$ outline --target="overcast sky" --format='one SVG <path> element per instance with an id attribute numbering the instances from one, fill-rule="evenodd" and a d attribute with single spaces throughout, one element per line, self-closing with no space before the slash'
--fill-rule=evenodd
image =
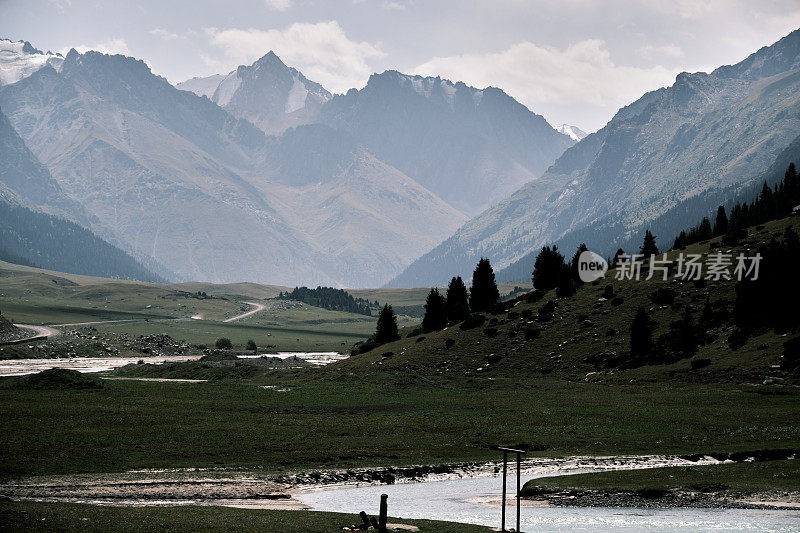
<path id="1" fill-rule="evenodd" d="M 556 126 L 566 122 L 591 132 L 603 126 L 620 106 L 626 105 L 646 91 L 671 84 L 679 71 L 707 71 L 723 64 L 732 64 L 800 27 L 800 0 L 485 0 L 230 0 L 226 1 L 178 0 L 103 1 L 97 0 L 0 0 L 0 37 L 28 40 L 38 48 L 64 52 L 71 47 L 126 54 L 145 60 L 154 71 L 174 83 L 193 77 L 228 72 L 240 64 L 248 64 L 272 49 L 286 62 L 335 93 L 362 87 L 371 73 L 393 68 L 406 73 L 435 75 L 481 87 L 498 86 Z"/>

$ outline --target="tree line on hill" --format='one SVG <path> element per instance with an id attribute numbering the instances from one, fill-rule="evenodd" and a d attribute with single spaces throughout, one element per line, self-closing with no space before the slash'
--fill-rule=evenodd
<path id="1" fill-rule="evenodd" d="M 795 310 L 800 297 L 800 278 L 796 273 L 800 258 L 800 236 L 788 226 L 780 237 L 773 235 L 768 243 L 760 243 L 752 255 L 761 255 L 759 277 L 748 276 L 736 281 L 735 294 L 732 317 L 724 300 L 706 300 L 698 320 L 694 320 L 690 309 L 687 305 L 681 319 L 670 324 L 668 333 L 653 340 L 653 333 L 658 325 L 641 306 L 637 311 L 631 327 L 631 355 L 633 359 L 653 364 L 670 362 L 669 353 L 692 356 L 699 346 L 709 341 L 707 330 L 732 321 L 736 328 L 727 340 L 730 348 L 735 350 L 743 346 L 749 337 L 770 329 L 780 333 L 796 333 L 800 327 L 800 315 Z M 790 163 L 781 181 L 771 188 L 765 181 L 760 192 L 751 202 L 736 202 L 729 218 L 723 205 L 718 206 L 713 226 L 707 216 L 696 226 L 680 232 L 672 248 L 677 251 L 689 245 L 720 237 L 723 245 L 736 245 L 746 234 L 747 228 L 796 214 L 795 208 L 800 204 L 800 181 L 794 163 Z M 800 369 L 800 337 L 788 340 L 784 345 L 783 367 L 787 370 Z M 661 297 L 669 296 L 670 289 L 658 289 Z M 707 280 L 699 279 L 695 284 L 704 285 Z"/>
<path id="2" fill-rule="evenodd" d="M 469 290 L 460 275 L 452 277 L 444 295 L 436 288 L 432 288 L 426 297 L 425 312 L 420 328 L 411 332 L 410 336 L 441 330 L 450 325 L 462 323 L 468 327 L 475 327 L 483 322 L 480 313 L 489 310 L 497 304 L 500 298 L 494 272 L 489 260 L 481 257 L 473 273 L 472 284 Z M 383 344 L 401 339 L 400 338 L 396 315 L 391 305 L 385 304 L 379 315 L 375 333 L 365 342 L 356 346 L 352 354 L 363 353 Z"/>
<path id="3" fill-rule="evenodd" d="M 160 282 L 165 281 L 122 250 L 101 239 L 88 230 L 74 223 L 20 206 L 0 201 L 0 260 L 22 265 L 38 267 L 63 272 L 113 278 Z"/>
<path id="4" fill-rule="evenodd" d="M 800 315 L 794 310 L 800 298 L 800 276 L 795 274 L 800 261 L 800 237 L 788 227 L 780 239 L 776 237 L 758 247 L 764 267 L 756 280 L 746 277 L 736 283 L 736 297 L 731 315 L 725 300 L 706 299 L 698 315 L 691 305 L 677 305 L 675 290 L 661 286 L 650 295 L 654 305 L 670 305 L 676 312 L 676 319 L 670 322 L 665 333 L 655 336 L 658 325 L 642 305 L 637 308 L 630 326 L 630 351 L 605 360 L 604 364 L 619 367 L 633 367 L 645 364 L 666 364 L 695 355 L 699 347 L 714 340 L 708 331 L 733 321 L 736 328 L 728 341 L 732 349 L 740 347 L 750 335 L 766 328 L 795 333 L 800 325 Z M 677 249 L 715 237 L 722 237 L 723 244 L 734 245 L 746 234 L 746 228 L 791 215 L 800 198 L 800 182 L 794 164 L 790 164 L 782 181 L 772 188 L 765 183 L 759 195 L 752 202 L 736 203 L 729 219 L 723 206 L 718 207 L 713 226 L 708 216 L 695 226 L 681 232 L 672 249 Z M 488 259 L 482 258 L 473 273 L 472 288 L 468 291 L 461 277 L 453 277 L 444 295 L 436 288 L 431 289 L 426 300 L 424 316 L 420 330 L 411 333 L 431 332 L 461 322 L 463 330 L 483 324 L 481 312 L 494 310 L 498 305 L 499 295 L 494 273 Z M 543 246 L 536 256 L 532 277 L 534 292 L 524 297 L 536 302 L 553 289 L 557 298 L 568 298 L 574 295 L 584 283 L 577 274 L 580 254 L 589 248 L 582 242 L 568 261 L 555 244 Z M 391 306 L 385 304 L 379 317 L 376 333 L 354 353 L 359 353 L 400 338 L 395 315 Z M 800 368 L 800 337 L 788 340 L 784 347 L 784 365 L 789 369 Z M 655 234 L 646 229 L 638 253 L 644 259 L 660 253 Z M 543 321 L 551 320 L 557 304 L 551 299 L 541 307 L 537 319 Z M 602 296 L 616 305 L 623 303 L 611 285 L 607 285 Z M 609 263 L 616 267 L 625 251 L 619 248 Z M 692 359 L 692 367 L 701 367 L 710 361 Z M 694 282 L 703 287 L 707 280 L 699 279 Z"/>
<path id="5" fill-rule="evenodd" d="M 304 286 L 294 288 L 291 292 L 287 291 L 281 291 L 277 299 L 300 301 L 312 306 L 331 310 L 347 312 L 368 316 L 372 316 L 372 307 L 379 307 L 379 303 L 376 301 L 372 303 L 365 299 L 361 298 L 356 298 L 343 289 L 337 289 L 330 287 L 317 286 L 314 290 Z"/>
<path id="6" fill-rule="evenodd" d="M 772 188 L 764 181 L 760 194 L 750 202 L 738 202 L 733 206 L 729 218 L 723 205 L 718 206 L 713 228 L 708 217 L 704 217 L 698 225 L 688 230 L 681 231 L 673 245 L 673 249 L 682 249 L 688 245 L 707 240 L 714 237 L 723 236 L 725 244 L 736 244 L 741 236 L 742 229 L 791 215 L 794 208 L 800 204 L 800 181 L 794 163 L 790 163 L 782 179 Z"/>

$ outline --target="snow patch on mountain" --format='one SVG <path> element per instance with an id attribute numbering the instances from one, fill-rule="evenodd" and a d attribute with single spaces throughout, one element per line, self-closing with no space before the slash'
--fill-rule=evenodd
<path id="1" fill-rule="evenodd" d="M 307 97 L 309 92 L 304 83 L 300 80 L 298 74 L 293 74 L 293 84 L 290 90 L 287 98 L 285 112 L 287 113 L 291 113 L 305 107 Z"/>
<path id="2" fill-rule="evenodd" d="M 65 59 L 59 54 L 55 54 L 51 52 L 43 52 L 35 48 L 29 43 L 25 41 L 12 41 L 8 39 L 0 39 L 0 86 L 12 84 L 30 75 L 49 64 L 58 70 Z"/>
<path id="3" fill-rule="evenodd" d="M 241 84 L 241 79 L 238 75 L 238 71 L 233 71 L 221 81 L 214 94 L 213 100 L 220 106 L 223 107 L 230 102 L 236 92 Z"/>
<path id="4" fill-rule="evenodd" d="M 563 134 L 568 136 L 575 141 L 579 141 L 586 137 L 588 134 L 579 128 L 578 127 L 566 124 L 563 124 L 557 131 Z"/>
<path id="5" fill-rule="evenodd" d="M 226 76 L 221 74 L 216 74 L 206 77 L 195 77 L 177 84 L 175 88 L 192 92 L 200 96 L 205 96 L 210 99 L 213 98 L 214 93 Z"/>

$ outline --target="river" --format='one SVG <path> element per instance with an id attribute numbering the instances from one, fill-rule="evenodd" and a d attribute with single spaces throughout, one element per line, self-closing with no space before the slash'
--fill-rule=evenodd
<path id="1" fill-rule="evenodd" d="M 15 376 L 30 374 L 53 368 L 65 368 L 87 373 L 107 371 L 142 360 L 147 363 L 154 364 L 159 364 L 167 362 L 180 362 L 198 360 L 203 355 L 186 355 L 184 356 L 125 356 L 103 357 L 85 357 L 38 359 L 14 359 L 0 360 L 0 377 Z M 279 352 L 281 353 L 238 356 L 242 358 L 265 357 L 274 357 L 284 359 L 294 356 L 303 359 L 316 366 L 321 366 L 348 357 L 334 352 Z"/>
<path id="2" fill-rule="evenodd" d="M 639 531 L 664 532 L 800 532 L 800 511 L 774 511 L 766 510 L 681 508 L 659 509 L 633 508 L 603 508 L 523 506 L 521 510 L 521 531 L 554 532 L 589 530 L 596 532 L 624 532 Z M 502 481 L 497 476 L 440 481 L 376 486 L 324 488 L 299 494 L 298 499 L 313 510 L 355 513 L 365 510 L 370 514 L 377 514 L 381 493 L 388 494 L 389 515 L 401 518 L 420 518 L 460 522 L 499 527 L 501 513 L 499 504 Z M 509 498 L 506 527 L 515 527 L 515 499 Z M 515 473 L 509 472 L 508 494 L 515 494 Z M 552 474 L 522 475 L 522 483 L 530 479 Z M 578 469 L 559 473 L 578 473 L 587 471 Z"/>

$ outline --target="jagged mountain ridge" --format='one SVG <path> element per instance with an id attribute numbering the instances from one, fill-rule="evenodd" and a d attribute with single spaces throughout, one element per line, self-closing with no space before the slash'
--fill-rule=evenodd
<path id="1" fill-rule="evenodd" d="M 574 141 L 553 129 L 544 118 L 532 112 L 499 89 L 491 87 L 482 90 L 434 77 L 409 76 L 392 70 L 370 76 L 367 86 L 360 90 L 351 89 L 347 94 L 334 96 L 321 110 L 320 120 L 336 129 L 349 132 L 373 153 L 412 178 L 467 215 L 473 215 L 505 197 L 527 181 L 537 178 Z"/>
<path id="2" fill-rule="evenodd" d="M 46 65 L 59 69 L 64 58 L 59 54 L 48 51 L 44 52 L 34 47 L 27 41 L 14 41 L 0 37 L 0 86 L 14 83 L 38 70 Z"/>
<path id="3" fill-rule="evenodd" d="M 420 254 L 456 229 L 466 218 L 408 177 L 373 156 L 354 140 L 344 142 L 337 153 L 327 153 L 347 136 L 319 124 L 289 130 L 280 137 L 267 136 L 248 121 L 235 118 L 208 99 L 174 88 L 138 60 L 90 52 L 81 54 L 70 51 L 60 72 L 47 67 L 0 91 L 0 104 L 31 148 L 48 167 L 66 193 L 77 200 L 127 248 L 160 261 L 183 278 L 222 281 L 252 280 L 285 284 L 380 285 Z"/>
<path id="4" fill-rule="evenodd" d="M 445 276 L 467 273 L 481 255 L 490 257 L 497 268 L 503 268 L 545 244 L 606 217 L 614 216 L 618 227 L 639 227 L 681 201 L 714 187 L 729 187 L 760 174 L 800 132 L 800 29 L 771 46 L 763 48 L 736 65 L 720 67 L 711 73 L 680 74 L 673 86 L 648 93 L 622 110 L 604 127 L 565 152 L 541 178 L 527 184 L 511 196 L 467 223 L 452 236 L 412 265 L 389 286 L 415 286 L 446 282 Z"/>
<path id="5" fill-rule="evenodd" d="M 242 65 L 226 76 L 216 75 L 203 78 L 196 78 L 177 84 L 177 88 L 190 91 L 207 96 L 224 109 L 236 117 L 248 120 L 268 134 L 280 134 L 289 128 L 315 122 L 321 106 L 333 96 L 319 84 L 308 79 L 297 70 L 286 65 L 271 51 L 249 66 Z"/>

